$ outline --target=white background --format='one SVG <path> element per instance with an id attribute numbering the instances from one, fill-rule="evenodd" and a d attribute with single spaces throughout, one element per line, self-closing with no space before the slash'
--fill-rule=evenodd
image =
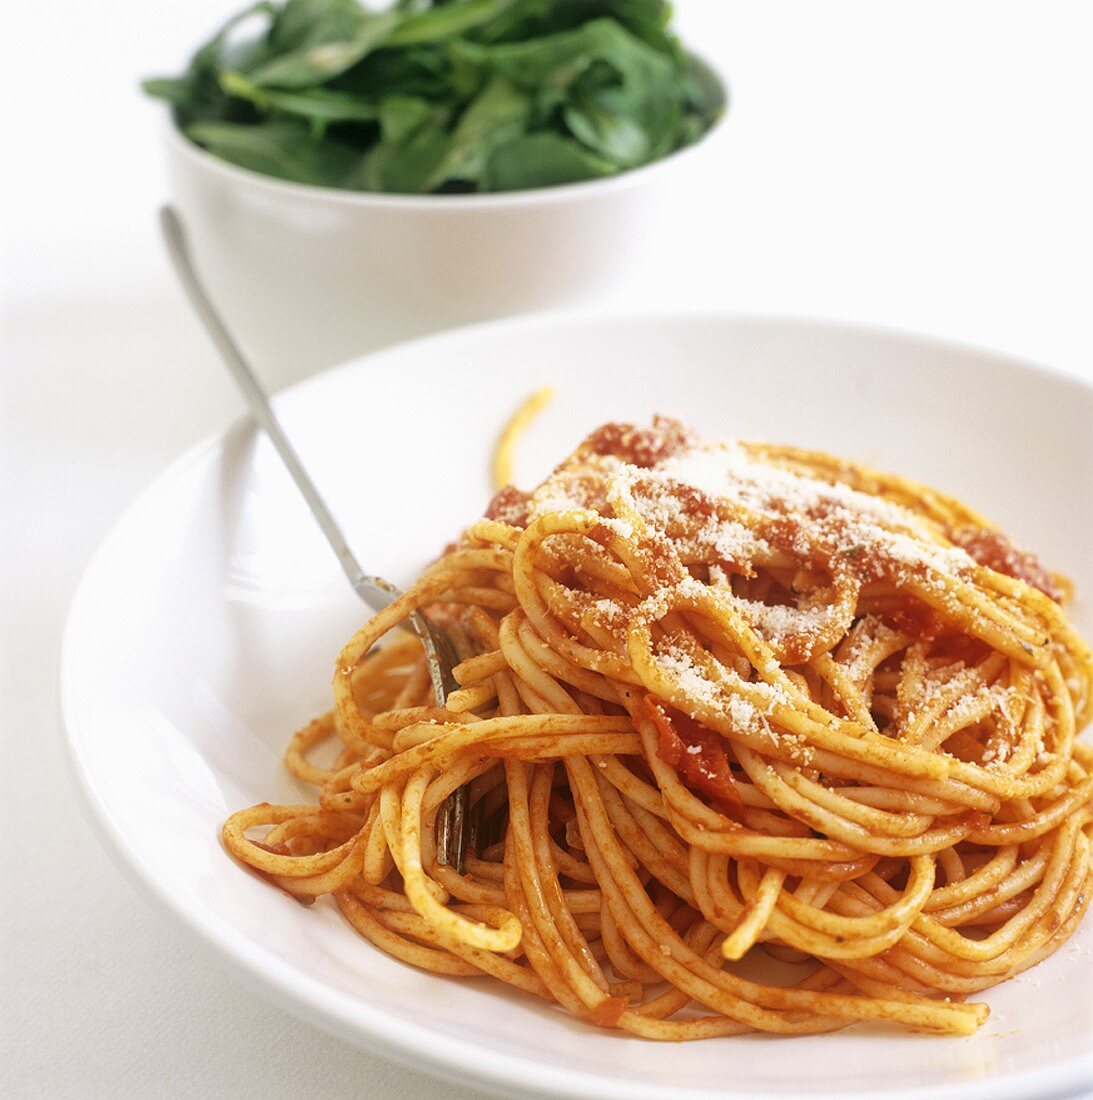
<path id="1" fill-rule="evenodd" d="M 87 831 L 65 774 L 53 695 L 54 662 L 64 611 L 83 564 L 131 496 L 184 447 L 238 415 L 239 403 L 171 283 L 152 225 L 164 187 L 157 137 L 158 111 L 136 93 L 139 76 L 176 69 L 198 39 L 235 6 L 222 0 L 189 0 L 184 4 L 54 1 L 5 11 L 2 105 L 3 328 L 0 349 L 0 465 L 3 705 L 0 732 L 0 1093 L 17 1097 L 415 1096 L 460 1100 L 473 1094 L 397 1069 L 296 1021 L 227 977 L 126 884 Z M 1008 350 L 1093 378 L 1093 208 L 1091 14 L 1085 1 L 921 0 L 913 3 L 839 0 L 678 0 L 683 35 L 725 71 L 734 96 L 720 163 L 684 209 L 663 211 L 674 230 L 693 239 L 690 264 L 669 270 L 652 254 L 612 295 L 616 303 L 645 307 L 679 304 L 824 315 L 914 328 Z"/>

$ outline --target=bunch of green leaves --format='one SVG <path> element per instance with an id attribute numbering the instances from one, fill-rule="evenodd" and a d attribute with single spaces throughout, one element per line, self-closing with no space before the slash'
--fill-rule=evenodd
<path id="1" fill-rule="evenodd" d="M 354 0 L 263 0 L 233 18 L 196 52 L 181 77 L 146 80 L 144 90 L 171 103 L 177 124 L 190 139 L 226 161 L 289 181 L 337 188 L 406 193 L 501 191 L 548 186 L 610 175 L 653 161 L 699 139 L 724 109 L 723 88 L 710 72 L 685 52 L 669 29 L 670 9 L 665 0 L 401 0 L 382 10 L 368 9 Z"/>

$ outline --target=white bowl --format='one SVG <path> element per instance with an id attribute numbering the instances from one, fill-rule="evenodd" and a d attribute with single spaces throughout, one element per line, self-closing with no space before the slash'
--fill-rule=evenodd
<path id="1" fill-rule="evenodd" d="M 608 178 L 548 188 L 492 194 L 412 195 L 377 194 L 293 184 L 231 165 L 201 149 L 170 123 L 165 128 L 171 196 L 187 227 L 200 271 L 230 324 L 267 378 L 276 385 L 399 340 L 479 320 L 570 304 L 589 304 L 641 256 L 658 227 L 658 210 L 687 200 L 688 182 L 706 169 L 710 145 L 718 140 L 725 124 L 719 119 L 702 140 L 649 165 Z"/>
<path id="2" fill-rule="evenodd" d="M 332 661 L 363 614 L 267 441 L 244 424 L 190 451 L 139 498 L 94 558 L 74 602 L 63 647 L 61 692 L 71 756 L 84 801 L 105 842 L 139 885 L 257 987 L 312 1021 L 392 1058 L 505 1093 L 652 1100 L 808 1096 L 953 1098 L 1062 1096 L 1090 1087 L 1093 1071 L 1093 920 L 1052 959 L 986 995 L 993 1017 L 973 1038 L 942 1038 L 862 1028 L 826 1036 L 779 1039 L 757 1035 L 667 1046 L 599 1031 L 488 981 L 460 982 L 421 973 L 384 956 L 352 931 L 326 898 L 307 910 L 236 865 L 218 845 L 218 827 L 231 810 L 262 800 L 294 801 L 310 796 L 285 776 L 279 758 L 292 730 L 328 704 Z M 519 480 L 526 485 L 542 475 L 592 427 L 605 419 L 677 412 L 706 433 L 767 438 L 823 448 L 902 472 L 959 495 L 994 518 L 1079 583 L 1075 617 L 1088 638 L 1093 632 L 1093 433 L 1093 389 L 1080 382 L 992 354 L 889 332 L 727 316 L 612 318 L 557 316 L 494 323 L 392 349 L 312 379 L 277 398 L 280 412 L 366 566 L 403 583 L 488 501 L 487 460 L 499 425 L 529 389 L 552 380 L 559 397 L 521 444 Z"/>

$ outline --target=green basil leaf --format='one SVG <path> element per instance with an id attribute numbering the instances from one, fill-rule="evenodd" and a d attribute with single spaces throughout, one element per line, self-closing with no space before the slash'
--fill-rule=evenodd
<path id="1" fill-rule="evenodd" d="M 267 24 L 275 16 L 276 6 L 266 0 L 260 0 L 227 20 L 209 40 L 195 52 L 190 64 L 189 71 L 191 75 L 210 75 L 215 77 L 221 69 L 229 67 L 246 67 L 265 53 L 266 47 L 262 37 L 256 34 L 239 42 L 236 31 L 255 16 L 266 17 Z"/>
<path id="2" fill-rule="evenodd" d="M 384 142 L 377 146 L 367 154 L 361 168 L 361 178 L 368 189 L 396 193 L 423 193 L 430 190 L 430 182 L 443 160 L 450 140 L 442 122 L 433 122 L 420 127 L 400 145 Z"/>
<path id="3" fill-rule="evenodd" d="M 682 62 L 684 54 L 678 39 L 667 30 L 671 14 L 671 6 L 663 0 L 607 0 L 607 6 L 611 15 L 630 32 L 656 50 L 667 55 L 678 63 Z"/>
<path id="4" fill-rule="evenodd" d="M 359 62 L 368 54 L 382 45 L 402 17 L 396 12 L 373 14 L 357 8 L 352 27 L 347 26 L 346 12 L 339 7 L 330 17 L 315 24 L 298 46 L 286 53 L 272 59 L 248 74 L 257 85 L 293 89 L 311 87 L 326 83 Z"/>
<path id="5" fill-rule="evenodd" d="M 445 154 L 428 183 L 428 190 L 434 190 L 450 180 L 476 181 L 481 174 L 487 159 L 494 148 L 518 137 L 526 132 L 531 110 L 530 97 L 501 76 L 495 76 L 465 110 L 450 138 Z"/>
<path id="6" fill-rule="evenodd" d="M 219 85 L 219 72 L 230 64 L 244 65 L 254 63 L 266 54 L 264 36 L 256 33 L 249 38 L 239 40 L 238 33 L 252 18 L 269 23 L 276 9 L 268 0 L 261 0 L 238 13 L 227 21 L 196 51 L 182 76 L 175 78 L 155 78 L 144 82 L 144 90 L 149 94 L 172 103 L 177 118 L 183 124 L 191 121 L 233 117 L 232 107 Z"/>
<path id="7" fill-rule="evenodd" d="M 296 50 L 323 35 L 334 37 L 350 37 L 358 28 L 360 21 L 360 6 L 353 0 L 287 0 L 271 26 L 268 38 L 271 51 L 274 55 L 282 55 Z"/>
<path id="8" fill-rule="evenodd" d="M 164 100 L 176 105 L 186 104 L 192 94 L 191 82 L 186 78 L 150 78 L 141 82 L 141 88 L 147 95 Z"/>
<path id="9" fill-rule="evenodd" d="M 453 56 L 466 65 L 473 66 L 483 73 L 499 73 L 518 86 L 537 91 L 547 88 L 563 93 L 605 50 L 604 38 L 618 26 L 609 20 L 598 20 L 576 29 L 523 42 L 487 45 L 462 39 L 452 45 Z"/>
<path id="10" fill-rule="evenodd" d="M 615 166 L 591 153 L 576 141 L 553 133 L 538 133 L 524 136 L 500 146 L 489 156 L 482 175 L 481 189 L 485 191 L 504 191 L 546 187 L 611 175 L 616 171 Z"/>
<path id="11" fill-rule="evenodd" d="M 436 120 L 438 115 L 437 107 L 425 99 L 413 96 L 390 95 L 380 103 L 378 114 L 380 124 L 382 141 L 395 146 L 403 145 L 418 129 L 431 120 Z"/>
<path id="12" fill-rule="evenodd" d="M 467 32 L 497 17 L 513 4 L 514 0 L 454 0 L 439 6 L 406 15 L 398 27 L 390 36 L 387 44 L 392 47 L 415 45 L 448 39 Z"/>
<path id="13" fill-rule="evenodd" d="M 592 101 L 568 106 L 564 110 L 565 123 L 574 136 L 590 149 L 622 168 L 636 167 L 649 159 L 651 150 L 648 135 L 638 122 L 628 116 L 607 109 Z"/>
<path id="14" fill-rule="evenodd" d="M 395 94 L 424 97 L 447 103 L 455 94 L 451 81 L 452 65 L 446 51 L 433 47 L 410 47 L 403 49 L 380 49 L 367 56 L 363 61 L 329 82 L 331 88 L 374 101 Z"/>
<path id="15" fill-rule="evenodd" d="M 271 120 L 252 124 L 242 124 L 227 122 L 199 122 L 186 127 L 186 135 L 214 155 L 241 167 L 289 181 L 331 187 L 353 186 L 355 173 L 359 172 L 361 157 L 358 151 L 328 139 L 319 141 L 313 138 L 305 124 L 293 121 Z"/>
<path id="16" fill-rule="evenodd" d="M 318 122 L 370 122 L 379 120 L 378 107 L 349 95 L 321 88 L 304 89 L 296 92 L 262 88 L 239 73 L 227 72 L 221 75 L 220 84 L 226 94 L 249 101 L 261 111 L 275 110 L 283 113 Z"/>

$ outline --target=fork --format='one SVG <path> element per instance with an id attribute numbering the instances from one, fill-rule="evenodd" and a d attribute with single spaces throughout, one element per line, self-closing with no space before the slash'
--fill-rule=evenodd
<path id="1" fill-rule="evenodd" d="M 267 395 L 201 283 L 191 257 L 184 228 L 176 211 L 167 205 L 160 210 L 160 227 L 172 265 L 191 303 L 247 401 L 254 420 L 265 431 L 316 520 L 358 597 L 374 612 L 381 611 L 402 594 L 401 590 L 382 577 L 366 574 L 355 557 L 333 515 L 298 456 L 274 412 Z M 456 655 L 450 639 L 420 612 L 412 613 L 408 622 L 422 643 L 436 705 L 443 706 L 449 693 L 457 687 L 452 671 Z M 449 795 L 437 813 L 437 860 L 462 872 L 467 849 L 469 788 L 464 785 Z"/>

